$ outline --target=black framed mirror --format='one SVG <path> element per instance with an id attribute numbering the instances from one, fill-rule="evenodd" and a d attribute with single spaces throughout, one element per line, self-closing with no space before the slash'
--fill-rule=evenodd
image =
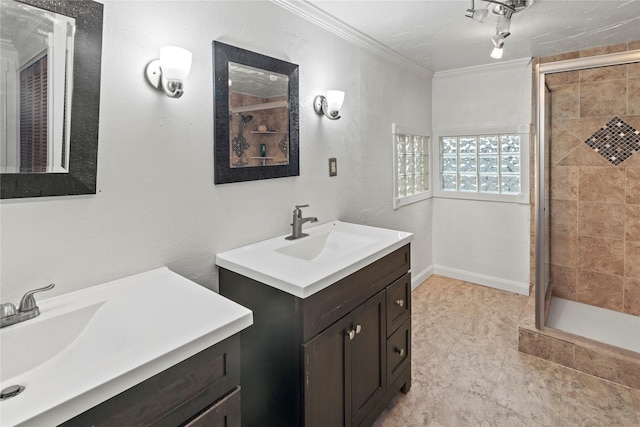
<path id="1" fill-rule="evenodd" d="M 298 65 L 219 42 L 214 40 L 213 46 L 215 141 L 214 139 L 215 184 L 284 177 L 299 175 L 299 138 Z"/>
<path id="2" fill-rule="evenodd" d="M 52 13 L 41 13 L 42 17 L 56 23 L 64 15 L 69 33 L 58 38 L 67 42 L 61 47 L 67 58 L 62 65 L 66 73 L 71 73 L 72 77 L 61 84 L 46 80 L 51 74 L 42 71 L 41 78 L 49 88 L 43 98 L 65 98 L 63 106 L 49 104 L 46 122 L 33 122 L 31 117 L 26 121 L 21 113 L 16 113 L 17 118 L 4 128 L 9 129 L 15 128 L 20 152 L 16 164 L 5 168 L 0 175 L 2 199 L 89 194 L 96 194 L 97 159 L 103 14 L 103 4 L 88 0 L 63 1 L 57 0 L 3 0 L 3 29 L 10 27 L 8 13 L 12 4 L 18 9 L 34 11 L 34 16 L 39 14 L 33 7 Z M 63 124 L 58 133 L 65 143 L 52 142 L 51 131 L 40 139 L 44 141 L 39 144 L 51 153 L 53 146 L 63 147 L 61 158 L 56 158 L 57 167 L 47 166 L 35 167 L 23 165 L 26 151 L 22 136 L 44 126 L 53 129 L 53 112 L 59 116 L 63 116 Z M 44 69 L 51 69 L 55 66 L 54 58 L 60 56 L 55 51 L 43 49 L 41 53 L 36 54 L 38 58 L 45 58 L 47 63 Z M 20 31 L 25 32 L 24 19 L 30 24 L 41 18 L 18 17 Z M 21 63 L 21 70 L 33 63 L 33 58 Z M 18 111 L 22 108 L 23 102 L 18 99 L 14 102 Z M 34 34 L 42 31 L 41 27 L 35 26 L 31 30 Z M 55 40 L 57 36 L 52 29 L 53 36 L 48 37 Z M 7 151 L 3 150 L 2 156 L 8 157 Z M 3 39 L 10 37 L 3 31 Z"/>

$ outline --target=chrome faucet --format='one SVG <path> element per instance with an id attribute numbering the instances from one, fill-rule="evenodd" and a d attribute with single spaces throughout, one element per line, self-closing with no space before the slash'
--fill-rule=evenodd
<path id="1" fill-rule="evenodd" d="M 55 285 L 53 283 L 45 287 L 36 289 L 29 291 L 23 296 L 17 309 L 13 303 L 4 303 L 0 305 L 0 328 L 11 325 L 37 317 L 40 313 L 39 309 L 33 296 L 36 293 L 52 289 Z"/>
<path id="2" fill-rule="evenodd" d="M 296 205 L 293 211 L 292 232 L 291 236 L 286 237 L 287 240 L 293 240 L 308 236 L 308 234 L 302 232 L 302 225 L 307 222 L 315 223 L 319 220 L 315 217 L 302 218 L 302 213 L 301 208 L 308 207 L 310 206 L 307 204 L 305 205 Z"/>

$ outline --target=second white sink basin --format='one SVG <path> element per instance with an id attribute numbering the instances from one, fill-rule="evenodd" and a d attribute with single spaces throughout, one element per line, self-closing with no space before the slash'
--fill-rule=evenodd
<path id="1" fill-rule="evenodd" d="M 339 258 L 362 249 L 371 244 L 375 243 L 376 239 L 372 236 L 362 235 L 340 230 L 336 228 L 329 231 L 320 233 L 299 239 L 288 245 L 276 249 L 277 252 L 290 256 L 310 261 L 321 262 Z"/>
<path id="2" fill-rule="evenodd" d="M 282 236 L 218 254 L 215 259 L 217 265 L 289 293 L 301 298 L 306 298 L 410 242 L 413 236 L 411 233 L 349 223 L 335 221 L 330 223 L 304 229 L 309 236 L 291 241 Z"/>

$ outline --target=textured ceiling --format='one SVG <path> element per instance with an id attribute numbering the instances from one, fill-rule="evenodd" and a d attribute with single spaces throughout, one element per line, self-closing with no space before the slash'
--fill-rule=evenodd
<path id="1" fill-rule="evenodd" d="M 337 1 L 311 0 L 307 3 L 419 65 L 434 72 L 498 62 L 489 56 L 493 46 L 490 39 L 495 33 L 496 17 L 490 15 L 483 25 L 464 16 L 465 10 L 471 7 L 471 0 L 387 1 Z M 512 16 L 511 35 L 505 40 L 503 61 L 531 57 L 545 56 L 592 47 L 610 45 L 640 40 L 640 0 L 615 0 L 593 1 L 567 0 L 537 0 L 528 8 Z M 476 8 L 484 8 L 488 3 L 482 0 L 476 0 Z"/>

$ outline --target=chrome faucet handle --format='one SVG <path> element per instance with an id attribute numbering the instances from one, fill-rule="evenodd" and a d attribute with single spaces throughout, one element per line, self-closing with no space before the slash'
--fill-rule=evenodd
<path id="1" fill-rule="evenodd" d="M 4 318 L 12 316 L 16 314 L 17 312 L 15 305 L 12 303 L 4 303 L 0 305 L 0 318 Z"/>
<path id="2" fill-rule="evenodd" d="M 40 292 L 49 290 L 53 288 L 56 284 L 52 283 L 45 287 L 32 290 L 27 292 L 22 298 L 19 305 L 18 312 L 25 312 L 37 309 L 35 298 L 34 299 L 33 294 Z"/>
<path id="3" fill-rule="evenodd" d="M 302 205 L 295 205 L 295 210 L 300 211 L 301 208 L 305 208 L 310 206 L 309 204 L 306 204 Z"/>

